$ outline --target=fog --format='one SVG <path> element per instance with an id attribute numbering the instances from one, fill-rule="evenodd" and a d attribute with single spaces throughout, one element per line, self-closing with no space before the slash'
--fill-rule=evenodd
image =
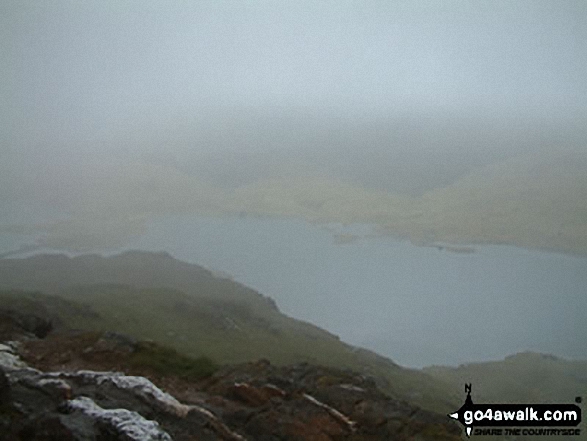
<path id="1" fill-rule="evenodd" d="M 290 217 L 325 224 L 375 224 L 379 233 L 410 240 L 413 244 L 502 244 L 585 256 L 587 252 L 587 98 L 587 4 L 583 1 L 326 1 L 322 2 L 218 1 L 6 1 L 0 5 L 0 253 L 45 248 L 75 251 L 107 250 L 126 246 L 146 231 L 150 218 L 179 214 Z"/>
<path id="2" fill-rule="evenodd" d="M 258 138 L 270 149 L 282 148 L 283 138 L 289 146 L 301 147 L 294 130 L 274 128 L 273 138 L 252 122 L 244 133 L 231 138 L 252 110 L 262 117 L 278 113 L 286 126 L 289 113 L 298 116 L 296 123 L 320 126 L 320 118 L 337 121 L 345 118 L 367 126 L 372 119 L 409 118 L 416 132 L 431 121 L 464 118 L 492 119 L 487 131 L 507 121 L 507 130 L 577 119 L 587 108 L 585 5 L 583 1 L 375 2 L 233 2 L 211 1 L 185 2 L 55 2 L 4 1 L 1 7 L 2 106 L 1 113 L 3 153 L 44 161 L 47 156 L 105 154 L 125 151 L 131 158 L 164 149 L 168 157 L 186 151 L 212 151 L 218 148 L 255 149 Z M 429 145 L 431 151 L 449 147 L 442 145 Z"/>

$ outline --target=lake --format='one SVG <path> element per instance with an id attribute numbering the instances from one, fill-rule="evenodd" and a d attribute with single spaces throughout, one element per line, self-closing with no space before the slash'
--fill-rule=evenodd
<path id="1" fill-rule="evenodd" d="M 344 341 L 372 349 L 405 366 L 418 367 L 435 364 L 452 365 L 468 362 L 498 359 L 516 352 L 532 350 L 573 358 L 587 358 L 587 258 L 502 246 L 475 246 L 475 252 L 453 252 L 433 247 L 421 247 L 391 237 L 372 235 L 369 226 L 316 225 L 293 219 L 242 217 L 202 217 L 185 215 L 160 217 L 150 221 L 146 234 L 124 248 L 167 251 L 177 258 L 228 274 L 233 278 L 275 299 L 281 311 L 293 317 L 311 322 L 336 334 Z M 17 237 L 2 243 L 15 248 Z"/>
<path id="2" fill-rule="evenodd" d="M 502 246 L 481 246 L 473 253 L 456 253 L 433 247 L 421 247 L 385 236 L 368 236 L 368 226 L 343 227 L 337 224 L 326 229 L 300 220 L 263 218 L 173 216 L 153 220 L 144 236 L 132 244 L 131 248 L 168 251 L 177 258 L 227 273 L 235 279 L 273 298 L 284 313 L 316 324 L 338 335 L 345 341 L 372 349 L 403 365 L 417 367 L 434 364 L 454 365 L 467 362 L 497 359 L 516 352 L 531 350 L 569 357 L 587 358 L 587 258 Z M 357 240 L 344 240 L 332 232 L 367 236 Z"/>

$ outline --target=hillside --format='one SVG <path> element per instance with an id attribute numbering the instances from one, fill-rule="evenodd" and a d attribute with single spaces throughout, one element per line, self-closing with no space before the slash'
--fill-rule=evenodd
<path id="1" fill-rule="evenodd" d="M 435 366 L 421 370 L 406 369 L 375 353 L 346 344 L 325 330 L 282 314 L 270 298 L 198 266 L 179 261 L 165 253 L 128 252 L 111 258 L 92 255 L 72 258 L 60 255 L 35 256 L 24 259 L 0 259 L 0 333 L 4 341 L 19 339 L 19 333 L 26 332 L 28 341 L 19 348 L 26 362 L 42 370 L 75 369 L 121 370 L 147 376 L 170 388 L 182 399 L 193 387 L 193 382 L 220 369 L 220 390 L 214 382 L 199 386 L 198 393 L 220 394 L 231 401 L 234 397 L 228 382 L 247 382 L 255 377 L 259 388 L 271 379 L 282 378 L 286 385 L 299 370 L 305 373 L 297 379 L 314 378 L 311 383 L 302 383 L 331 402 L 339 397 L 338 392 L 333 395 L 321 388 L 346 381 L 352 372 L 394 400 L 441 414 L 452 412 L 463 404 L 463 383 L 472 383 L 476 402 L 502 403 L 572 402 L 576 397 L 587 395 L 587 362 L 565 360 L 547 355 L 528 353 L 518 354 L 497 362 L 467 364 L 456 368 Z M 260 390 L 247 390 L 247 400 L 259 399 Z M 336 404 L 351 413 L 355 412 L 344 399 Z M 124 352 L 109 354 L 113 347 Z M 222 415 L 229 408 L 216 408 Z M 219 405 L 215 397 L 210 403 Z M 19 332 L 12 332 L 15 323 Z"/>
<path id="2" fill-rule="evenodd" d="M 206 356 L 218 363 L 239 363 L 264 358 L 278 365 L 304 362 L 340 368 L 351 368 L 374 378 L 385 392 L 428 409 L 445 413 L 454 409 L 461 399 L 460 394 L 424 373 L 401 367 L 391 361 L 372 352 L 345 344 L 335 336 L 315 326 L 283 315 L 269 298 L 228 279 L 218 277 L 201 267 L 179 261 L 164 253 L 128 252 L 114 257 L 84 256 L 73 258 L 57 255 L 36 256 L 25 259 L 0 259 L 0 306 L 40 314 L 65 327 L 99 331 L 122 332 L 140 340 L 148 339 L 164 344 L 192 357 Z M 39 292 L 33 293 L 13 290 L 33 290 Z"/>
<path id="3" fill-rule="evenodd" d="M 272 300 L 242 285 L 220 277 L 215 276 L 213 272 L 199 266 L 176 260 L 166 253 L 155 253 L 136 251 L 131 251 L 107 258 L 94 254 L 90 254 L 72 258 L 62 255 L 38 255 L 25 259 L 0 259 L 0 288 L 32 290 L 42 291 L 48 293 L 56 293 L 76 285 L 109 284 L 130 285 L 139 288 L 158 288 L 163 287 L 179 290 L 191 295 L 247 305 L 257 310 L 271 310 L 277 308 Z"/>
<path id="4" fill-rule="evenodd" d="M 471 383 L 473 401 L 477 404 L 503 403 L 532 404 L 546 403 L 567 404 L 575 403 L 578 397 L 583 403 L 587 393 L 587 360 L 568 360 L 550 355 L 531 352 L 525 352 L 509 356 L 500 361 L 466 364 L 456 367 L 433 366 L 422 370 L 448 386 L 462 390 L 465 383 Z M 587 439 L 584 422 L 579 425 L 581 436 L 541 436 L 540 439 L 565 440 Z M 481 439 L 496 440 L 496 436 L 476 436 Z M 530 436 L 515 438 L 521 440 L 536 439 Z"/>
<path id="5" fill-rule="evenodd" d="M 530 352 L 525 352 L 509 356 L 503 360 L 490 362 L 465 364 L 456 368 L 435 366 L 423 369 L 427 373 L 452 386 L 462 388 L 465 383 L 472 383 L 475 397 L 481 402 L 518 403 L 522 401 L 530 403 L 569 402 L 574 402 L 575 397 L 587 397 L 587 360 L 568 360 L 550 355 Z"/>
<path id="6" fill-rule="evenodd" d="M 296 164 L 285 157 L 273 158 L 278 168 L 269 174 L 252 172 L 230 188 L 201 182 L 201 174 L 163 164 L 123 163 L 113 167 L 111 163 L 92 164 L 91 171 L 75 180 L 76 193 L 54 205 L 70 207 L 58 220 L 42 219 L 0 224 L 0 234 L 15 241 L 13 247 L 3 250 L 8 254 L 17 250 L 21 252 L 43 248 L 77 251 L 113 249 L 129 244 L 147 231 L 149 221 L 157 217 L 178 214 L 211 215 L 254 215 L 299 218 L 318 223 L 359 223 L 377 226 L 380 233 L 409 239 L 414 243 L 426 245 L 437 242 L 453 244 L 502 244 L 581 255 L 587 255 L 587 207 L 585 203 L 587 154 L 583 145 L 575 147 L 556 144 L 543 147 L 536 153 L 519 152 L 514 155 L 498 155 L 490 161 L 464 167 L 458 163 L 465 150 L 439 162 L 440 157 L 414 163 L 401 167 L 395 158 L 367 152 L 361 158 L 350 155 L 355 148 Z M 235 166 L 222 171 L 224 161 L 202 160 L 200 166 L 218 173 L 223 182 L 244 172 L 246 159 L 236 160 L 229 154 Z M 400 191 L 396 185 L 376 185 L 370 178 L 406 182 L 397 176 L 411 175 L 415 182 L 424 182 L 427 175 L 431 182 L 415 193 Z M 350 164 L 337 172 L 313 171 L 316 164 L 333 164 L 341 157 Z M 351 179 L 351 171 L 358 165 L 365 180 Z M 43 194 L 55 184 L 47 181 L 35 194 Z M 268 169 L 264 153 L 258 162 Z M 440 166 L 448 169 L 434 178 Z"/>
<path id="7" fill-rule="evenodd" d="M 245 441 L 249 440 L 334 441 L 405 440 L 420 439 L 455 441 L 459 439 L 459 428 L 444 417 L 382 394 L 373 381 L 357 373 L 303 364 L 279 368 L 264 360 L 220 369 L 205 358 L 193 359 L 152 342 L 139 341 L 120 333 L 72 331 L 61 326 L 56 330 L 48 320 L 21 310 L 0 309 L 0 438 L 4 441 L 92 441 Z M 38 304 L 37 313 L 42 313 L 43 306 Z M 31 307 L 34 303 L 30 297 L 26 302 Z"/>

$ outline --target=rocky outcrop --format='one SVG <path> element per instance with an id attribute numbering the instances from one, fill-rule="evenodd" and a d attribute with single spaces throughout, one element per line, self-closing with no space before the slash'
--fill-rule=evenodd
<path id="1" fill-rule="evenodd" d="M 373 380 L 353 372 L 302 364 L 284 367 L 273 366 L 266 361 L 225 368 L 200 384 L 201 390 L 206 392 L 205 404 L 229 425 L 240 427 L 242 432 L 255 440 L 363 440 L 459 439 L 459 429 L 447 421 L 447 417 L 422 410 L 407 403 L 392 399 L 379 391 Z"/>
<path id="2" fill-rule="evenodd" d="M 8 340 L 25 335 L 32 337 L 42 338 L 49 334 L 53 328 L 53 322 L 49 318 L 31 314 L 24 314 L 14 309 L 0 308 L 0 341 Z"/>
<path id="3" fill-rule="evenodd" d="M 2 408 L 0 423 L 0 438 L 4 440 L 95 440 L 162 441 L 199 439 L 240 441 L 245 439 L 227 427 L 209 411 L 199 406 L 182 404 L 171 395 L 161 390 L 146 378 L 113 372 L 78 371 L 74 372 L 43 372 L 25 365 L 11 347 L 3 346 L 6 357 L 0 358 L 0 401 Z"/>
<path id="4" fill-rule="evenodd" d="M 273 366 L 267 360 L 222 368 L 207 378 L 197 381 L 172 375 L 163 375 L 138 367 L 124 365 L 141 343 L 116 333 L 86 334 L 77 332 L 59 334 L 36 340 L 29 334 L 21 341 L 0 344 L 0 439 L 10 441 L 15 440 L 89 440 L 126 440 L 180 441 L 203 440 L 253 441 L 294 440 L 320 441 L 421 440 L 459 440 L 460 430 L 444 416 L 425 411 L 385 395 L 378 390 L 373 379 L 352 372 L 304 364 L 282 367 Z M 165 392 L 155 384 L 165 385 Z M 110 369 L 123 369 L 126 373 Z"/>
<path id="5" fill-rule="evenodd" d="M 102 425 L 109 429 L 111 433 L 119 438 L 127 439 L 135 441 L 172 441 L 171 436 L 162 430 L 157 422 L 146 419 L 136 412 L 123 409 L 104 409 L 96 404 L 91 398 L 81 396 L 67 402 L 65 411 L 72 415 L 79 413 L 87 417 L 97 426 Z"/>

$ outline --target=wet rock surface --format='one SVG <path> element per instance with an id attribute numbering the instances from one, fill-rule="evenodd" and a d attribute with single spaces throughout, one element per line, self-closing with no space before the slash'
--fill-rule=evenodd
<path id="1" fill-rule="evenodd" d="M 404 402 L 392 399 L 379 391 L 373 380 L 353 372 L 302 364 L 284 367 L 271 366 L 266 360 L 254 363 L 225 368 L 204 382 L 200 388 L 208 394 L 207 405 L 229 424 L 241 427 L 252 439 L 267 440 L 295 439 L 312 440 L 368 440 L 459 439 L 459 429 L 447 422 L 446 417 L 423 410 Z"/>
<path id="2" fill-rule="evenodd" d="M 381 440 L 460 440 L 460 429 L 444 416 L 425 411 L 404 402 L 390 398 L 379 391 L 373 380 L 350 371 L 320 367 L 307 364 L 279 367 L 263 361 L 222 368 L 211 376 L 198 381 L 158 374 L 145 369 L 125 366 L 126 357 L 133 352 L 139 343 L 120 334 L 106 333 L 89 335 L 82 333 L 50 334 L 46 339 L 33 339 L 29 333 L 23 341 L 0 344 L 0 440 L 202 440 L 259 441 L 296 440 L 319 441 L 351 440 L 356 441 Z"/>

